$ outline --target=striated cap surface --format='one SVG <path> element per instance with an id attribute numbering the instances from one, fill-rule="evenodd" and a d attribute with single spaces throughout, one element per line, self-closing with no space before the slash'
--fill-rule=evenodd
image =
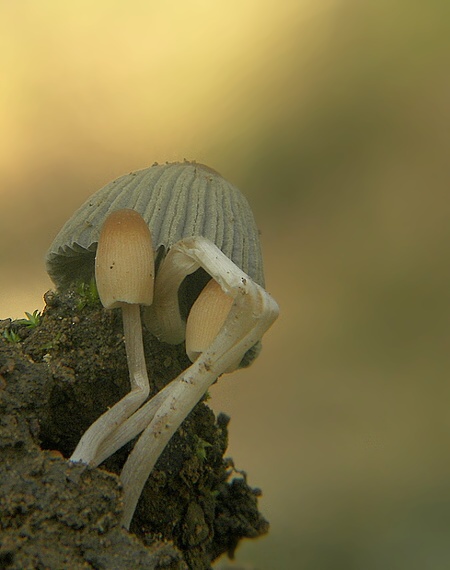
<path id="1" fill-rule="evenodd" d="M 175 243 L 185 237 L 202 236 L 211 240 L 239 267 L 260 285 L 264 286 L 263 267 L 258 230 L 250 207 L 246 199 L 238 189 L 209 167 L 192 162 L 157 165 L 125 175 L 109 183 L 89 198 L 66 223 L 56 237 L 46 254 L 46 267 L 51 278 L 58 287 L 66 287 L 79 280 L 88 281 L 94 276 L 95 256 L 101 228 L 107 216 L 113 212 L 124 208 L 135 210 L 143 217 L 151 232 L 155 251 L 159 252 L 161 247 L 166 251 Z"/>

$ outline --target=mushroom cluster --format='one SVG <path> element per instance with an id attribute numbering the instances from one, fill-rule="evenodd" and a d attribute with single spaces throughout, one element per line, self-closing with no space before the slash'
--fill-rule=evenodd
<path id="1" fill-rule="evenodd" d="M 220 375 L 250 363 L 259 351 L 260 339 L 278 316 L 278 305 L 265 290 L 258 232 L 248 203 L 239 191 L 210 168 L 194 163 L 185 162 L 155 166 L 122 177 L 98 191 L 79 209 L 58 234 L 47 255 L 47 270 L 58 287 L 68 287 L 77 279 L 89 279 L 94 273 L 100 298 L 106 309 L 120 308 L 122 312 L 131 391 L 95 421 L 82 437 L 70 459 L 96 466 L 125 444 L 141 433 L 122 470 L 121 477 L 124 489 L 123 525 L 128 529 L 142 489 L 161 453 L 181 423 Z M 162 341 L 175 344 L 185 342 L 187 355 L 193 364 L 147 402 L 149 386 L 142 339 L 141 306 L 144 306 L 144 324 Z"/>

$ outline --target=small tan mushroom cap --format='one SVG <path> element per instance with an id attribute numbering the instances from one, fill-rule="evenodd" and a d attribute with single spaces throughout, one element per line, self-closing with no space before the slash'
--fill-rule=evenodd
<path id="1" fill-rule="evenodd" d="M 95 261 L 95 278 L 100 299 L 104 307 L 108 309 L 118 307 L 123 303 L 151 305 L 153 300 L 154 276 L 154 257 L 151 234 L 147 224 L 139 213 L 130 209 L 122 209 L 111 213 L 106 219 L 102 227 L 98 243 Z"/>
<path id="2" fill-rule="evenodd" d="M 226 294 L 215 280 L 211 279 L 204 288 L 191 308 L 186 325 L 186 352 L 191 362 L 194 362 L 198 356 L 208 348 L 222 327 L 227 317 L 233 303 L 233 298 Z"/>

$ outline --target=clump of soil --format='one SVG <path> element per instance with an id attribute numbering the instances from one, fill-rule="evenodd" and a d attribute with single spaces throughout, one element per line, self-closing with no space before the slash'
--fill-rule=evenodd
<path id="1" fill-rule="evenodd" d="M 207 569 L 223 552 L 232 556 L 239 541 L 244 537 L 255 538 L 267 532 L 268 524 L 257 510 L 258 491 L 250 488 L 243 473 L 235 470 L 232 461 L 225 458 L 228 417 L 221 415 L 217 418 L 205 403 L 198 404 L 176 433 L 160 458 L 143 491 L 129 533 L 120 526 L 122 492 L 118 475 L 134 442 L 125 446 L 96 470 L 67 461 L 83 433 L 97 417 L 130 391 L 120 312 L 104 310 L 86 287 L 76 291 L 45 294 L 46 307 L 39 322 L 0 321 L 0 391 L 0 567 L 12 569 L 38 568 L 53 569 L 125 569 L 129 568 L 168 569 Z M 190 365 L 182 346 L 165 345 L 146 332 L 144 338 L 152 395 Z"/>

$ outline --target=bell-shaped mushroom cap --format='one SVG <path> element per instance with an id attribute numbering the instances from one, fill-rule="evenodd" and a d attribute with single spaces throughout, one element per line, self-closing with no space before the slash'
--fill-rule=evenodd
<path id="1" fill-rule="evenodd" d="M 216 172 L 206 166 L 192 162 L 157 165 L 128 174 L 111 182 L 91 196 L 74 214 L 61 230 L 50 247 L 46 257 L 47 271 L 58 288 L 65 288 L 79 281 L 89 282 L 94 273 L 94 259 L 101 226 L 108 215 L 113 211 L 125 208 L 130 208 L 140 213 L 151 230 L 155 252 L 167 252 L 173 244 L 186 237 L 202 236 L 210 240 L 259 285 L 264 286 L 263 267 L 258 230 L 248 202 L 239 190 Z"/>
<path id="2" fill-rule="evenodd" d="M 234 299 L 226 294 L 215 280 L 211 279 L 202 291 L 190 310 L 186 326 L 186 352 L 191 362 L 194 362 L 198 356 L 208 348 L 222 327 L 230 310 Z"/>
<path id="3" fill-rule="evenodd" d="M 154 276 L 154 257 L 150 230 L 140 214 L 132 209 L 122 209 L 111 213 L 106 219 L 102 227 L 99 239 L 95 261 L 95 275 L 98 292 L 103 306 L 108 309 L 118 307 L 122 303 L 151 305 L 153 298 Z"/>

